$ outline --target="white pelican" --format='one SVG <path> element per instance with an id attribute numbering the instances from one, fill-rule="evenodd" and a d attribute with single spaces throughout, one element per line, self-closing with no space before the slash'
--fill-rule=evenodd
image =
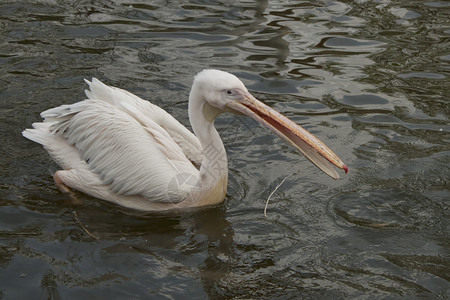
<path id="1" fill-rule="evenodd" d="M 225 111 L 247 115 L 274 132 L 300 151 L 313 163 L 324 172 L 335 179 L 339 177 L 329 162 L 347 172 L 347 167 L 336 155 L 314 136 L 281 114 L 254 98 L 236 76 L 223 71 L 209 69 L 202 71 L 195 76 L 189 98 L 188 113 L 194 135 L 164 110 L 124 90 L 106 85 L 95 78 L 90 82 L 85 80 L 90 89 L 85 91 L 87 99 L 70 105 L 64 105 L 41 112 L 44 122 L 33 123 L 33 129 L 23 130 L 23 136 L 42 145 L 62 169 L 55 172 L 54 181 L 62 191 L 78 190 L 94 197 L 112 202 L 136 210 L 151 211 L 212 205 L 222 202 L 226 193 L 228 173 L 226 152 L 219 135 L 214 126 L 214 118 Z"/>

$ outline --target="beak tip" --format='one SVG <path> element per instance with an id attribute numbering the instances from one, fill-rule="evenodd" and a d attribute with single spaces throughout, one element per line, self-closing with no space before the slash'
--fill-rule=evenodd
<path id="1" fill-rule="evenodd" d="M 343 163 L 343 167 L 342 167 L 345 172 L 346 175 L 348 172 L 348 167 L 344 164 Z"/>

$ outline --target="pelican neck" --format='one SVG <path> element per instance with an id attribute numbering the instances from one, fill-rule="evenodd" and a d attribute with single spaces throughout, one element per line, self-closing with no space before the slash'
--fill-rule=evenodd
<path id="1" fill-rule="evenodd" d="M 207 103 L 204 97 L 199 92 L 194 83 L 193 88 L 190 94 L 188 110 L 190 122 L 194 133 L 198 139 L 202 148 L 203 160 L 200 169 L 200 179 L 205 180 L 212 179 L 216 181 L 227 176 L 228 169 L 226 152 L 222 140 L 214 125 L 214 116 L 213 118 L 205 116 L 205 110 L 204 108 Z"/>

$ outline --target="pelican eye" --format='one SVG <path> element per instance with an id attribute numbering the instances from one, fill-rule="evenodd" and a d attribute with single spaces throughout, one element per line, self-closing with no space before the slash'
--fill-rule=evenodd
<path id="1" fill-rule="evenodd" d="M 227 98 L 234 100 L 238 100 L 237 99 L 241 98 L 241 91 L 238 89 L 233 88 L 229 89 L 225 89 L 221 91 L 226 95 Z"/>

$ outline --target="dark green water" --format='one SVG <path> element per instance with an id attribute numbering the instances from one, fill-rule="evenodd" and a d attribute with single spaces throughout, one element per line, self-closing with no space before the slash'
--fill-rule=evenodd
<path id="1" fill-rule="evenodd" d="M 165 299 L 233 298 L 298 299 L 390 299 L 445 298 L 450 296 L 449 227 L 450 181 L 450 98 L 450 2 L 384 0 L 328 1 L 75 1 L 37 0 L 33 1 L 0 1 L 0 298 L 9 299 Z M 188 127 L 187 100 L 193 74 L 207 67 L 223 69 L 239 76 L 254 95 L 308 129 L 333 149 L 349 165 L 350 173 L 337 181 L 328 178 L 282 141 L 249 119 L 225 115 L 216 122 L 229 155 L 230 181 L 225 203 L 217 207 L 177 214 L 131 215 L 119 207 L 78 194 L 83 203 L 74 204 L 54 186 L 51 176 L 57 167 L 42 148 L 20 136 L 21 131 L 39 119 L 39 113 L 47 108 L 83 100 L 84 78 L 97 77 L 109 84 L 127 89 L 167 110 Z M 290 176 L 271 198 L 266 218 L 263 213 L 266 198 L 285 177 Z M 86 228 L 99 239 L 92 239 L 82 227 Z"/>

